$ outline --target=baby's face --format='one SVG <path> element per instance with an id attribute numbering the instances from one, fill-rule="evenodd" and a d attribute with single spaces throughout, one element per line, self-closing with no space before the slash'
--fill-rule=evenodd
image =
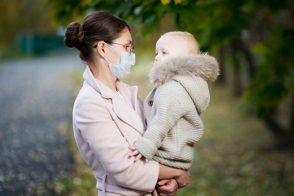
<path id="1" fill-rule="evenodd" d="M 188 53 L 187 43 L 185 43 L 185 41 L 178 36 L 170 35 L 164 35 L 157 41 L 156 46 L 156 55 L 154 64 L 165 60 L 171 57 L 181 56 L 183 55 L 187 55 Z"/>

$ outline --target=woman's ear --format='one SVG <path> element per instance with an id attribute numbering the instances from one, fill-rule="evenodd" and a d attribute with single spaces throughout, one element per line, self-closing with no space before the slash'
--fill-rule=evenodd
<path id="1" fill-rule="evenodd" d="M 105 52 L 106 44 L 104 41 L 99 41 L 97 44 L 96 50 L 101 57 L 104 57 L 105 56 Z"/>

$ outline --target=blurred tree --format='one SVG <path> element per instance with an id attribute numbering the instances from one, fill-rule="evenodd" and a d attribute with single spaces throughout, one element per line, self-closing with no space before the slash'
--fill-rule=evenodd
<path id="1" fill-rule="evenodd" d="M 294 51 L 292 47 L 294 43 L 294 29 L 280 24 L 276 24 L 272 26 L 271 35 L 268 42 L 260 43 L 257 47 L 262 56 L 262 60 L 257 72 L 252 83 L 248 88 L 243 99 L 245 103 L 249 104 L 254 108 L 257 113 L 257 116 L 264 119 L 269 129 L 272 130 L 272 134 L 274 135 L 278 145 L 282 147 L 293 144 L 294 130 L 294 97 L 292 94 L 291 110 L 289 116 L 289 126 L 285 128 L 276 120 L 277 106 L 283 101 L 285 101 L 294 90 Z"/>
<path id="2" fill-rule="evenodd" d="M 293 60 L 294 52 L 293 48 L 294 40 L 294 2 L 291 0 L 261 0 L 257 1 L 253 0 L 150 0 L 103 0 L 67 0 L 63 1 L 53 0 L 47 0 L 53 4 L 53 10 L 57 20 L 64 24 L 68 24 L 75 17 L 85 15 L 87 11 L 100 10 L 107 10 L 123 18 L 128 19 L 134 24 L 141 24 L 141 34 L 145 35 L 152 32 L 153 29 L 161 26 L 162 19 L 166 14 L 174 20 L 179 30 L 187 31 L 191 33 L 199 40 L 202 50 L 221 48 L 220 53 L 220 62 L 221 70 L 224 70 L 224 55 L 227 51 L 226 48 L 230 47 L 234 68 L 234 88 L 236 94 L 241 94 L 240 65 L 241 57 L 246 60 L 248 75 L 251 84 L 246 90 L 243 100 L 244 106 L 251 106 L 256 112 L 257 116 L 263 119 L 268 126 L 275 139 L 277 146 L 287 146 L 294 143 L 294 99 L 293 97 L 291 114 L 289 119 L 290 125 L 286 128 L 282 127 L 274 116 L 275 108 L 288 98 L 294 87 L 293 72 Z"/>
<path id="3" fill-rule="evenodd" d="M 26 33 L 29 31 L 33 31 L 38 34 L 49 34 L 56 31 L 51 25 L 52 18 L 52 14 L 50 13 L 51 9 L 50 5 L 45 3 L 43 0 L 0 0 L 0 23 L 1 27 L 0 34 L 0 48 L 8 45 L 12 43 L 15 37 L 19 33 Z"/>

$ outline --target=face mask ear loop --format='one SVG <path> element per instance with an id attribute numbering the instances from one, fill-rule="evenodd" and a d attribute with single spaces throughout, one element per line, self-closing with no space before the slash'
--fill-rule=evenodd
<path id="1" fill-rule="evenodd" d="M 113 47 L 107 43 L 105 44 L 107 45 L 118 52 L 122 52 L 118 50 Z"/>
<path id="2" fill-rule="evenodd" d="M 106 45 L 119 52 L 120 52 L 120 51 L 114 48 L 110 45 L 107 43 L 106 44 Z M 104 56 L 103 58 L 110 64 L 111 64 Z"/>
<path id="3" fill-rule="evenodd" d="M 104 56 L 103 58 L 110 64 L 111 64 Z"/>
<path id="4" fill-rule="evenodd" d="M 111 64 L 105 57 L 104 57 L 103 57 L 108 63 L 108 64 L 109 69 Z M 115 79 L 117 78 L 112 74 Z M 111 73 L 112 73 L 111 69 L 110 68 Z"/>

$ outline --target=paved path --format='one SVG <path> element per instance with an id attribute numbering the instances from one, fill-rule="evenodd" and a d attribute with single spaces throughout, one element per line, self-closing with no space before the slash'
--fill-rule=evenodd
<path id="1" fill-rule="evenodd" d="M 76 55 L 66 54 L 27 60 L 8 61 L 0 62 L 0 195 L 6 196 L 27 195 L 45 195 L 41 193 L 35 194 L 31 193 L 35 188 L 51 180 L 61 179 L 65 175 L 71 164 L 72 160 L 67 140 L 66 131 L 71 121 L 71 112 L 73 101 L 73 83 L 66 77 L 67 73 L 77 70 L 82 69 L 83 65 Z"/>

